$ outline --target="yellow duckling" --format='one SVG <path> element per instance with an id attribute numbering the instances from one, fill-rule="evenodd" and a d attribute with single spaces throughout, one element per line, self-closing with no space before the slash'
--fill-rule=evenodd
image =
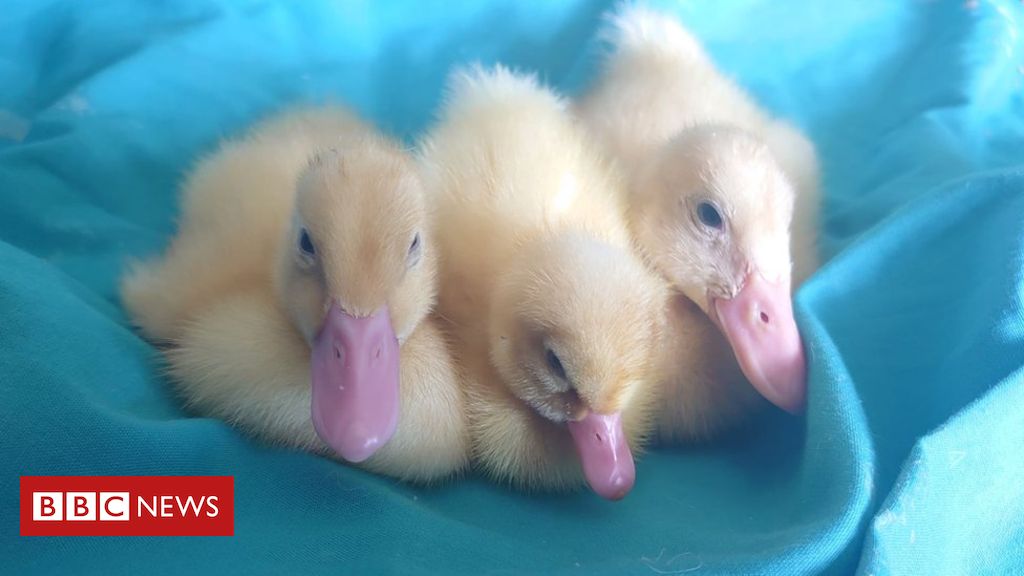
<path id="1" fill-rule="evenodd" d="M 322 453 L 333 452 L 372 471 L 415 481 L 431 481 L 460 470 L 468 461 L 469 442 L 460 379 L 436 321 L 428 316 L 435 301 L 437 260 L 421 181 L 410 155 L 341 108 L 296 111 L 266 122 L 242 139 L 227 143 L 200 164 L 185 182 L 180 229 L 164 257 L 135 266 L 122 284 L 125 306 L 147 337 L 164 345 L 172 379 L 188 405 L 199 414 L 221 418 L 258 437 L 279 444 Z"/>
<path id="2" fill-rule="evenodd" d="M 734 83 L 719 72 L 696 40 L 671 16 L 633 5 L 615 16 L 609 35 L 613 46 L 602 78 L 578 103 L 577 112 L 595 136 L 628 172 L 628 214 L 632 231 L 643 253 L 672 286 L 697 304 L 723 332 L 747 378 L 763 396 L 788 411 L 800 411 L 805 404 L 806 378 L 804 351 L 792 313 L 791 278 L 798 284 L 816 267 L 817 163 L 813 145 L 789 124 L 769 117 Z"/>
<path id="3" fill-rule="evenodd" d="M 588 148 L 585 134 L 571 117 L 564 102 L 531 78 L 500 68 L 455 73 L 441 120 L 422 147 L 428 193 L 437 208 L 437 240 L 441 254 L 439 313 L 451 323 L 460 359 L 472 375 L 467 391 L 476 462 L 488 475 L 524 488 L 563 489 L 586 481 L 597 494 L 610 499 L 622 498 L 633 486 L 635 473 L 632 454 L 651 426 L 651 372 L 660 328 L 665 286 L 632 252 L 618 180 L 605 162 Z"/>

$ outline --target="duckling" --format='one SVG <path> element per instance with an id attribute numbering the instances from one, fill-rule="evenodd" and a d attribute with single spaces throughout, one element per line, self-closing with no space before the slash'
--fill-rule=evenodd
<path id="1" fill-rule="evenodd" d="M 242 139 L 228 143 L 200 163 L 184 184 L 181 228 L 164 257 L 136 265 L 123 281 L 123 301 L 144 334 L 164 347 L 171 377 L 187 404 L 199 414 L 220 418 L 265 441 L 342 458 L 373 471 L 412 481 L 430 482 L 460 470 L 468 463 L 469 439 L 459 374 L 437 320 L 428 315 L 436 299 L 437 253 L 433 245 L 422 184 L 411 156 L 344 109 L 327 107 L 291 112 L 263 123 Z"/>
<path id="2" fill-rule="evenodd" d="M 673 17 L 633 5 L 613 17 L 609 36 L 613 47 L 602 78 L 577 104 L 576 111 L 597 138 L 628 172 L 629 225 L 643 254 L 674 288 L 695 302 L 725 334 L 746 377 L 766 399 L 793 413 L 803 409 L 806 391 L 805 355 L 792 311 L 791 283 L 798 284 L 817 267 L 815 244 L 818 196 L 817 162 L 813 145 L 790 124 L 770 118 L 734 83 L 719 72 L 696 40 Z"/>
<path id="3" fill-rule="evenodd" d="M 660 327 L 665 285 L 634 253 L 624 216 L 621 183 L 607 162 L 589 148 L 581 127 L 573 120 L 564 101 L 534 79 L 499 66 L 491 69 L 474 68 L 453 73 L 441 119 L 420 147 L 428 193 L 437 210 L 436 239 L 441 254 L 439 312 L 449 323 L 460 361 L 472 376 L 466 388 L 475 463 L 492 478 L 525 489 L 563 490 L 587 483 L 597 494 L 610 499 L 623 498 L 635 481 L 633 455 L 650 429 L 653 394 L 649 383 Z"/>

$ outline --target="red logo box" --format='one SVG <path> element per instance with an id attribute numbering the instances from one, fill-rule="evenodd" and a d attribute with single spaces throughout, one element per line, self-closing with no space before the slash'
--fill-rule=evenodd
<path id="1" fill-rule="evenodd" d="M 20 535 L 25 536 L 234 536 L 234 478 L 229 476 L 22 476 L 20 480 Z"/>

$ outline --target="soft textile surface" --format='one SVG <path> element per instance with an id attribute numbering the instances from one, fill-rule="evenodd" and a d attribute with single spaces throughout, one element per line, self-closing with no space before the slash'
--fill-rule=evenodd
<path id="1" fill-rule="evenodd" d="M 483 1 L 468 7 L 410 0 L 391 2 L 185 0 L 176 2 L 6 0 L 0 10 L 0 510 L 0 557 L 6 573 L 98 572 L 132 568 L 230 573 L 254 566 L 257 573 L 455 573 L 662 574 L 769 573 L 959 574 L 1024 573 L 1024 182 L 1024 8 L 1018 0 L 995 1 L 685 2 L 673 6 L 720 62 L 771 109 L 802 124 L 821 149 L 827 193 L 823 235 L 828 264 L 799 292 L 797 310 L 810 355 L 810 399 L 805 419 L 770 412 L 742 432 L 707 446 L 654 450 L 639 463 L 636 492 L 617 504 L 586 493 L 555 497 L 517 494 L 473 478 L 436 489 L 411 488 L 320 458 L 254 444 L 218 421 L 188 417 L 167 390 L 155 351 L 129 328 L 115 290 L 126 260 L 161 250 L 174 230 L 177 182 L 194 159 L 261 116 L 293 103 L 344 100 L 409 142 L 429 123 L 450 65 L 477 60 L 528 68 L 571 95 L 595 74 L 595 32 L 608 3 Z M 19 474 L 230 474 L 236 478 L 236 536 L 228 538 L 20 538 L 16 530 Z"/>

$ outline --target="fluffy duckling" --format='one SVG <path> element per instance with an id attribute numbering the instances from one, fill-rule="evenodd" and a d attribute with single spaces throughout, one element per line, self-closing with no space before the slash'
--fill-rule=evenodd
<path id="1" fill-rule="evenodd" d="M 629 7 L 614 17 L 610 35 L 613 46 L 603 78 L 578 103 L 577 111 L 588 127 L 628 171 L 630 227 L 642 251 L 664 277 L 702 309 L 725 334 L 747 378 L 764 397 L 790 412 L 800 411 L 805 403 L 806 372 L 803 348 L 792 313 L 791 278 L 798 284 L 816 267 L 817 163 L 813 146 L 792 126 L 769 117 L 735 84 L 719 72 L 699 44 L 674 18 L 640 7 Z"/>
<path id="2" fill-rule="evenodd" d="M 462 468 L 468 461 L 469 443 L 460 378 L 435 320 L 428 316 L 436 297 L 436 258 L 422 186 L 412 157 L 341 108 L 321 108 L 286 114 L 258 127 L 244 139 L 224 144 L 215 154 L 201 162 L 185 183 L 180 231 L 164 257 L 135 266 L 123 283 L 123 299 L 145 336 L 164 344 L 171 375 L 187 404 L 199 414 L 218 417 L 268 441 L 326 454 L 333 453 L 376 472 L 414 481 L 436 480 Z"/>
<path id="3" fill-rule="evenodd" d="M 454 74 L 442 119 L 422 146 L 428 192 L 437 209 L 437 240 L 441 254 L 439 313 L 450 322 L 461 361 L 472 375 L 467 394 L 476 463 L 493 478 L 527 489 L 566 489 L 586 481 L 600 496 L 618 500 L 632 488 L 635 474 L 632 453 L 650 427 L 651 397 L 649 381 L 666 286 L 633 254 L 623 213 L 621 185 L 607 165 L 586 146 L 586 138 L 561 99 L 529 78 L 498 67 L 492 70 L 475 69 Z"/>

